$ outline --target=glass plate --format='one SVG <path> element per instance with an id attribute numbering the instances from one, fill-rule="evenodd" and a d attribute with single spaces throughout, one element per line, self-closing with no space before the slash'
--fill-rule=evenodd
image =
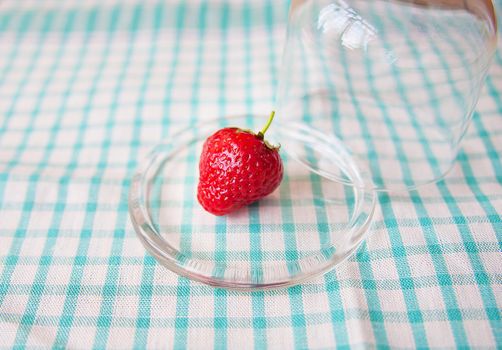
<path id="1" fill-rule="evenodd" d="M 375 204 L 375 194 L 356 185 L 364 182 L 340 143 L 302 124 L 274 122 L 266 137 L 272 144 L 282 140 L 281 155 L 285 168 L 284 179 L 276 191 L 264 199 L 227 216 L 217 217 L 205 212 L 196 199 L 198 179 L 198 161 L 204 140 L 219 128 L 231 125 L 258 131 L 267 121 L 266 115 L 231 117 L 208 122 L 186 129 L 156 147 L 140 166 L 132 181 L 129 196 L 129 211 L 135 229 L 144 246 L 160 263 L 176 273 L 212 286 L 243 290 L 267 289 L 291 286 L 326 272 L 351 255 L 367 235 Z M 325 162 L 330 159 L 330 164 L 351 181 L 353 186 L 335 182 L 329 176 L 331 171 L 323 173 L 312 169 L 323 169 L 315 164 L 319 161 Z"/>

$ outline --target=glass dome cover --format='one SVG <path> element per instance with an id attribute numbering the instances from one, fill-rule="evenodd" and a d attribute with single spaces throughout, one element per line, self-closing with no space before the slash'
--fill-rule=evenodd
<path id="1" fill-rule="evenodd" d="M 301 121 L 338 139 L 366 178 L 365 187 L 378 190 L 412 189 L 420 185 L 436 181 L 443 177 L 454 164 L 460 142 L 470 121 L 487 70 L 495 51 L 497 31 L 493 5 L 490 1 L 438 0 L 407 1 L 403 0 L 294 0 L 290 12 L 289 27 L 278 94 L 278 117 L 285 120 Z M 329 174 L 338 181 L 346 182 L 336 165 L 318 154 L 319 171 Z M 304 162 L 310 162 L 302 155 Z"/>

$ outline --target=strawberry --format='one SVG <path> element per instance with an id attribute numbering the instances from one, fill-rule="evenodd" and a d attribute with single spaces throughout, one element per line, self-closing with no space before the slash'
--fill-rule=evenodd
<path id="1" fill-rule="evenodd" d="M 209 137 L 204 143 L 199 164 L 199 170 L 200 174 L 197 197 L 199 202 L 206 211 L 218 216 L 227 214 L 258 200 L 272 193 L 279 185 L 283 176 L 283 167 L 279 152 L 279 147 L 274 147 L 264 140 L 264 135 L 273 120 L 274 113 L 273 111 L 266 125 L 260 133 L 254 133 L 248 130 L 232 127 L 220 129 Z"/>

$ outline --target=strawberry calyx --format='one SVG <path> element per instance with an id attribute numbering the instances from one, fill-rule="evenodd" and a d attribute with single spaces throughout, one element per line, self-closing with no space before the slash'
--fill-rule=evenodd
<path id="1" fill-rule="evenodd" d="M 274 145 L 270 143 L 266 140 L 264 138 L 266 132 L 269 128 L 275 116 L 275 111 L 272 111 L 266 124 L 263 128 L 263 129 L 256 133 L 250 129 L 236 128 L 238 132 L 243 132 L 251 134 L 255 136 L 259 139 L 263 141 L 267 148 L 278 151 L 280 149 L 281 145 Z"/>

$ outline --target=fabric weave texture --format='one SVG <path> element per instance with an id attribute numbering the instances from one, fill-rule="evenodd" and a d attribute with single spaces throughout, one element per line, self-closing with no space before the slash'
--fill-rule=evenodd
<path id="1" fill-rule="evenodd" d="M 379 195 L 371 236 L 352 258 L 324 276 L 303 285 L 279 291 L 244 293 L 216 289 L 179 277 L 158 264 L 142 247 L 128 218 L 127 197 L 132 174 L 141 159 L 159 141 L 192 124 L 227 114 L 270 113 L 277 83 L 288 5 L 286 1 L 259 0 L 259 12 L 247 1 L 239 14 L 221 2 L 143 2 L 121 1 L 58 2 L 8 1 L 0 3 L 0 348 L 161 348 L 299 348 L 325 349 L 337 347 L 366 348 L 496 348 L 502 346 L 502 220 L 502 53 L 498 50 L 455 167 L 444 181 L 409 193 Z M 212 31 L 214 25 L 221 25 L 226 30 Z M 245 26 L 237 28 L 235 18 Z"/>

